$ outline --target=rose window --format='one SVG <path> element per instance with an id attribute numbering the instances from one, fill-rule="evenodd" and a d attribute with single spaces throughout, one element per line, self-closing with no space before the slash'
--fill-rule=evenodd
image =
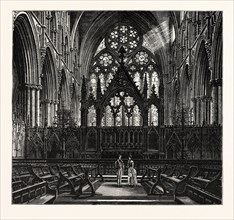
<path id="1" fill-rule="evenodd" d="M 112 56 L 110 54 L 106 53 L 102 54 L 99 58 L 99 62 L 102 66 L 106 66 L 105 67 L 110 65 L 111 63 L 112 65 L 113 60 Z"/>
<path id="2" fill-rule="evenodd" d="M 131 26 L 121 25 L 117 25 L 110 33 L 107 37 L 106 41 L 110 48 L 114 50 L 117 54 L 119 50 L 122 45 L 125 49 L 127 53 L 131 53 L 132 52 L 139 46 L 140 46 L 140 38 L 138 34 L 136 29 L 135 29 Z"/>
<path id="3" fill-rule="evenodd" d="M 138 64 L 143 65 L 147 64 L 149 60 L 148 54 L 146 52 L 140 51 L 142 52 L 138 52 L 135 57 L 135 60 Z"/>

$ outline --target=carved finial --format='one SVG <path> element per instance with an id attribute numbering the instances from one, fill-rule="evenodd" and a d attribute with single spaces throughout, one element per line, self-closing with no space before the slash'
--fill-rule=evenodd
<path id="1" fill-rule="evenodd" d="M 97 98 L 99 99 L 100 98 L 102 94 L 101 89 L 101 84 L 100 79 L 98 76 L 97 85 Z"/>
<path id="2" fill-rule="evenodd" d="M 82 100 L 85 100 L 86 98 L 86 81 L 84 75 L 83 76 L 82 81 L 82 85 L 81 92 Z"/>
<path id="3" fill-rule="evenodd" d="M 46 116 L 44 123 L 44 127 L 47 127 L 48 125 L 48 121 Z"/>
<path id="4" fill-rule="evenodd" d="M 147 81 L 147 77 L 145 73 L 144 85 L 143 92 L 145 98 L 147 98 L 147 92 L 148 88 Z"/>

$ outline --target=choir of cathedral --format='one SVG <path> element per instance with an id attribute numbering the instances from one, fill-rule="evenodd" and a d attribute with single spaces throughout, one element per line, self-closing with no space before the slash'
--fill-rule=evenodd
<path id="1" fill-rule="evenodd" d="M 191 165 L 209 165 L 209 169 L 213 169 L 212 178 L 220 181 L 220 172 L 214 171 L 214 167 L 220 167 L 222 162 L 222 12 L 216 11 L 108 11 L 14 11 L 13 16 L 13 56 L 12 71 L 13 77 L 12 100 L 12 149 L 13 161 L 17 166 L 24 161 L 35 161 L 39 159 L 48 162 L 68 161 L 74 163 L 99 163 L 109 161 L 110 165 L 98 171 L 99 174 L 116 174 L 111 168 L 120 153 L 126 160 L 130 154 L 135 162 L 137 174 L 143 175 L 145 169 L 152 169 L 159 163 L 173 165 L 185 161 Z"/>

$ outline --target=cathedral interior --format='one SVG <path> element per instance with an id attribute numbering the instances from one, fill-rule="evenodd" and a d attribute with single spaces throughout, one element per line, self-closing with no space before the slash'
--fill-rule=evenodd
<path id="1" fill-rule="evenodd" d="M 13 77 L 12 100 L 12 204 L 112 204 L 201 204 L 222 204 L 222 50 L 223 46 L 222 35 L 222 12 L 218 11 L 13 11 L 13 44 L 12 71 Z M 116 188 L 116 171 L 115 162 L 121 154 L 125 167 L 130 154 L 134 162 L 138 183 L 137 187 L 128 187 L 127 182 L 128 170 L 124 169 L 122 178 L 123 188 Z"/>

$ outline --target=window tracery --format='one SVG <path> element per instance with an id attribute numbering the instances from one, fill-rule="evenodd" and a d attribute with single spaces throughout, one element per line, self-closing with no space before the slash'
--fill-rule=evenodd
<path id="1" fill-rule="evenodd" d="M 88 110 L 88 126 L 96 126 L 96 110 L 94 106 L 92 105 Z"/>
<path id="2" fill-rule="evenodd" d="M 143 88 L 145 83 L 144 80 L 145 74 L 147 78 L 147 87 L 148 85 L 147 97 L 149 98 L 153 91 L 159 97 L 159 78 L 156 63 L 150 50 L 150 46 L 137 29 L 130 25 L 122 24 L 117 24 L 102 40 L 96 50 L 90 70 L 90 90 L 96 99 L 97 82 L 99 77 L 100 81 L 102 95 L 104 95 L 118 69 L 119 51 L 122 46 L 126 52 L 125 65 L 128 71 L 139 91 L 141 94 L 143 92 Z M 124 93 L 120 93 L 111 98 L 109 103 L 105 108 L 101 122 L 102 126 L 141 126 L 142 122 L 141 113 L 139 108 L 132 97 Z M 157 109 L 149 107 L 150 116 L 148 125 L 157 125 L 157 120 L 158 116 Z"/>

